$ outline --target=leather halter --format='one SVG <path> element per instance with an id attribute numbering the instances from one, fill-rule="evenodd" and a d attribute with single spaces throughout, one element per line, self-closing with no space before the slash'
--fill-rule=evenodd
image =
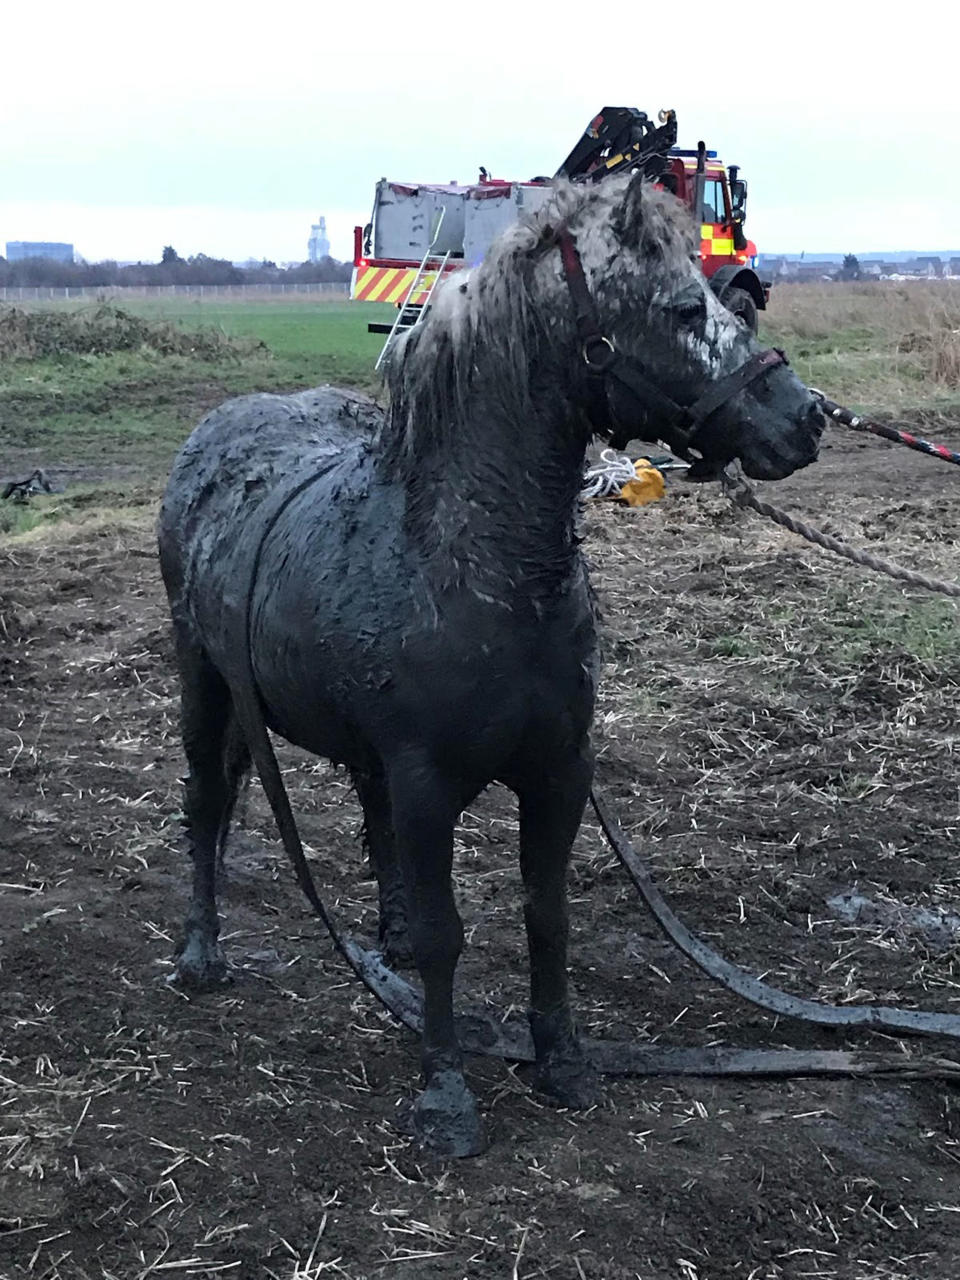
<path id="1" fill-rule="evenodd" d="M 575 241 L 569 232 L 561 231 L 557 236 L 565 277 L 573 304 L 582 359 L 597 390 L 605 393 L 590 416 L 596 427 L 615 425 L 632 432 L 630 425 L 620 423 L 611 400 L 624 391 L 647 412 L 653 411 L 657 417 L 656 432 L 679 458 L 690 461 L 689 449 L 696 444 L 697 437 L 715 412 L 751 384 L 777 367 L 789 363 L 783 351 L 774 347 L 759 352 L 732 373 L 716 381 L 690 406 L 681 405 L 649 378 L 635 359 L 622 356 L 610 338 L 603 335 L 596 307 L 587 283 Z"/>

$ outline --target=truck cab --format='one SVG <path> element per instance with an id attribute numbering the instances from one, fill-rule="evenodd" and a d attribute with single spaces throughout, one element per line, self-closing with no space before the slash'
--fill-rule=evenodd
<path id="1" fill-rule="evenodd" d="M 725 169 L 713 152 L 687 151 L 672 147 L 659 182 L 687 205 L 700 228 L 700 259 L 703 272 L 721 301 L 755 332 L 758 324 L 758 312 L 766 308 L 771 284 L 760 279 L 755 268 L 757 247 L 743 234 L 747 189 L 735 166 Z"/>

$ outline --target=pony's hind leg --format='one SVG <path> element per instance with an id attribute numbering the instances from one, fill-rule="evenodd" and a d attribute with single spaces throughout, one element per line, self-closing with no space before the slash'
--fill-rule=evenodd
<path id="1" fill-rule="evenodd" d="M 596 1077 L 583 1054 L 570 1008 L 567 975 L 568 912 L 566 882 L 570 854 L 591 785 L 592 761 L 579 753 L 563 768 L 547 767 L 515 788 L 519 797 L 521 868 L 525 891 L 524 912 L 530 960 L 531 1006 L 529 1017 L 536 1053 L 536 1087 L 562 1106 L 581 1108 L 594 1104 L 598 1091 Z"/>
<path id="2" fill-rule="evenodd" d="M 351 774 L 364 814 L 364 839 L 371 865 L 378 883 L 379 907 L 379 939 L 386 963 L 396 967 L 409 966 L 414 960 L 408 929 L 406 894 L 396 850 L 388 786 L 382 767 L 376 766 L 367 770 L 353 769 Z"/>
<path id="3" fill-rule="evenodd" d="M 203 989 L 222 984 L 227 979 L 227 967 L 218 942 L 219 925 L 216 901 L 217 864 L 243 775 L 249 766 L 249 755 L 234 714 L 229 687 L 200 648 L 184 643 L 177 644 L 181 681 L 181 728 L 188 770 L 185 782 L 184 823 L 189 852 L 193 862 L 192 898 L 185 920 L 182 944 L 178 954 L 173 980 L 190 989 Z"/>
<path id="4" fill-rule="evenodd" d="M 247 794 L 245 789 L 251 766 L 251 755 L 238 720 L 231 707 L 224 743 L 223 761 L 226 790 L 226 799 L 219 826 L 217 840 L 217 866 L 222 870 L 239 797 L 243 794 L 246 800 Z M 241 807 L 241 826 L 246 804 Z"/>

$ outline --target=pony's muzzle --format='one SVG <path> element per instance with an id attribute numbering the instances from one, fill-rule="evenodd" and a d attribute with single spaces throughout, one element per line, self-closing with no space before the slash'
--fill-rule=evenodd
<path id="1" fill-rule="evenodd" d="M 745 474 L 752 479 L 765 480 L 779 480 L 813 463 L 818 457 L 820 439 L 825 423 L 824 417 L 817 403 L 811 399 L 794 421 L 790 430 L 777 433 L 757 432 L 750 440 L 750 446 L 742 449 L 739 456 Z"/>

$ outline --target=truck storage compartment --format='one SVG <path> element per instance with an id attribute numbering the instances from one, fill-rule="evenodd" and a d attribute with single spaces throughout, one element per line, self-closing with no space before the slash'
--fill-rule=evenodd
<path id="1" fill-rule="evenodd" d="M 383 179 L 377 185 L 374 208 L 372 258 L 420 261 L 430 248 L 433 235 L 438 235 L 433 251 L 440 254 L 448 252 L 457 257 L 463 256 L 465 187 L 397 184 Z"/>
<path id="2" fill-rule="evenodd" d="M 464 234 L 464 257 L 467 265 L 475 265 L 483 259 L 495 238 L 522 217 L 534 214 L 553 193 L 550 185 L 530 185 L 518 183 L 505 183 L 471 188 L 465 206 L 466 224 Z"/>

